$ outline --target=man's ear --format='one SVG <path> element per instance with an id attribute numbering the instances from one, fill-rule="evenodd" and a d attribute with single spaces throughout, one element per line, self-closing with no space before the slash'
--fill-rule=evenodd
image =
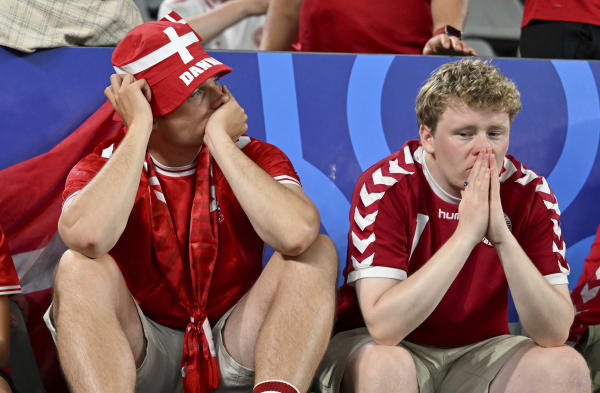
<path id="1" fill-rule="evenodd" d="M 433 155 L 435 150 L 434 147 L 433 140 L 434 142 L 434 136 L 429 127 L 425 125 L 421 125 L 419 129 L 419 133 L 421 145 L 426 152 Z"/>

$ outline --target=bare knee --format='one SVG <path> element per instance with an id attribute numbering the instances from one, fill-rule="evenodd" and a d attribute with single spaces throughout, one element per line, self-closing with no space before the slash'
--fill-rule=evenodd
<path id="1" fill-rule="evenodd" d="M 97 259 L 93 259 L 89 258 L 84 255 L 72 250 L 67 250 L 62 256 L 59 262 L 56 273 L 54 285 L 53 308 L 53 317 L 57 314 L 60 307 L 65 300 L 84 299 L 92 300 L 97 296 L 110 295 L 115 293 L 116 289 L 116 285 L 122 278 L 119 268 L 111 257 L 107 255 Z"/>
<path id="2" fill-rule="evenodd" d="M 410 353 L 402 347 L 371 344 L 363 347 L 353 356 L 345 370 L 343 385 L 345 393 L 367 393 L 376 392 L 380 393 L 395 392 L 418 392 L 418 388 L 415 365 Z"/>
<path id="3" fill-rule="evenodd" d="M 583 357 L 575 350 L 568 346 L 560 346 L 562 347 L 546 348 L 537 347 L 534 356 L 527 359 L 526 365 L 528 370 L 522 370 L 530 375 L 535 375 L 537 381 L 543 385 L 548 385 L 548 391 L 554 391 L 551 387 L 555 387 L 557 391 L 566 391 L 576 393 L 589 393 L 591 389 L 591 382 L 589 369 Z"/>
<path id="4" fill-rule="evenodd" d="M 305 260 L 310 263 L 319 268 L 319 274 L 324 276 L 327 280 L 335 283 L 338 271 L 338 259 L 336 249 L 334 243 L 327 235 L 319 234 L 307 251 L 301 255 L 301 259 Z"/>

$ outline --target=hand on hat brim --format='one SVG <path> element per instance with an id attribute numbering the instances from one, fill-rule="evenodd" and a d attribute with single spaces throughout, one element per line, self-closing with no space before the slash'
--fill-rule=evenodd
<path id="1" fill-rule="evenodd" d="M 123 122 L 128 128 L 135 122 L 145 122 L 146 125 L 152 125 L 152 113 L 149 102 L 152 96 L 150 87 L 144 79 L 136 80 L 131 74 L 112 74 L 110 78 L 111 84 L 104 91 L 105 95 L 111 103 L 113 107 Z"/>

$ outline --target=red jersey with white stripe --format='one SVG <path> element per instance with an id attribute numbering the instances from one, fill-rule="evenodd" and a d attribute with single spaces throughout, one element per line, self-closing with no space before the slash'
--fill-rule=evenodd
<path id="1" fill-rule="evenodd" d="M 578 282 L 571 294 L 571 296 L 575 309 L 575 318 L 570 330 L 569 342 L 575 343 L 579 341 L 587 329 L 591 325 L 600 325 L 600 297 L 598 296 L 600 289 L 600 226 L 599 226 L 589 254 L 586 258 L 584 264 L 584 270 L 580 277 Z"/>
<path id="2" fill-rule="evenodd" d="M 110 253 L 120 267 L 129 289 L 146 315 L 157 322 L 176 328 L 184 328 L 190 316 L 178 300 L 191 288 L 190 269 L 187 252 L 189 236 L 190 215 L 195 189 L 195 164 L 177 168 L 166 167 L 153 160 L 154 165 L 166 203 L 173 217 L 178 244 L 161 245 L 162 247 L 182 247 L 183 266 L 176 269 L 171 267 L 172 261 L 158 260 L 152 242 L 151 208 L 148 187 L 147 176 L 143 173 L 135 203 L 124 231 L 119 240 Z M 218 253 L 208 297 L 207 315 L 212 325 L 249 290 L 262 271 L 262 256 L 264 243 L 256 233 L 218 166 L 214 163 L 212 170 L 214 188 L 211 192 L 211 205 L 218 209 Z M 274 146 L 247 136 L 241 136 L 237 144 L 248 157 L 280 183 L 300 186 L 300 181 L 291 163 L 284 153 Z M 67 179 L 63 197 L 66 203 L 92 179 L 110 157 L 124 133 L 115 140 L 111 140 L 98 146 L 94 152 L 80 161 L 71 171 Z M 169 287 L 165 277 L 172 270 L 183 271 L 185 277 L 172 280 L 181 280 L 180 293 L 174 293 Z M 200 264 L 204 261 L 192 261 Z"/>
<path id="3" fill-rule="evenodd" d="M 559 21 L 580 23 L 596 25 L 600 25 L 600 2 L 596 0 L 527 0 L 524 4 L 524 9 L 521 27 L 525 27 L 533 20 Z"/>
<path id="4" fill-rule="evenodd" d="M 5 235 L 1 227 L 0 228 L 0 296 L 21 293 L 21 286 L 7 243 Z"/>
<path id="5" fill-rule="evenodd" d="M 339 324 L 342 329 L 364 325 L 357 302 L 355 291 L 350 285 L 363 278 L 378 277 L 404 280 L 424 265 L 453 234 L 458 224 L 458 204 L 452 202 L 439 190 L 424 164 L 424 152 L 418 141 L 410 141 L 399 151 L 380 161 L 362 174 L 358 181 L 352 198 L 347 266 L 345 272 L 347 283 L 341 290 Z M 429 317 L 405 339 L 412 342 L 442 347 L 462 346 L 495 336 L 508 333 L 508 286 L 499 258 L 487 239 L 483 239 L 473 250 L 459 274 L 439 304 Z M 502 205 L 508 225 L 523 249 L 543 276 L 552 284 L 566 284 L 569 270 L 564 254 L 565 246 L 560 229 L 560 214 L 556 199 L 544 178 L 525 167 L 513 157 L 506 156 L 500 178 Z"/>

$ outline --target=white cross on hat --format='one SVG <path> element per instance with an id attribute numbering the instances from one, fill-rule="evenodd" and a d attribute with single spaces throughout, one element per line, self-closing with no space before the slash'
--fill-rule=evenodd
<path id="1" fill-rule="evenodd" d="M 179 36 L 173 27 L 169 26 L 163 32 L 169 38 L 170 42 L 145 56 L 131 63 L 121 66 L 114 66 L 115 71 L 119 74 L 136 74 L 145 70 L 159 63 L 177 53 L 180 57 L 183 63 L 186 64 L 191 61 L 193 57 L 188 50 L 187 47 L 192 44 L 199 41 L 198 36 L 192 32 Z"/>

